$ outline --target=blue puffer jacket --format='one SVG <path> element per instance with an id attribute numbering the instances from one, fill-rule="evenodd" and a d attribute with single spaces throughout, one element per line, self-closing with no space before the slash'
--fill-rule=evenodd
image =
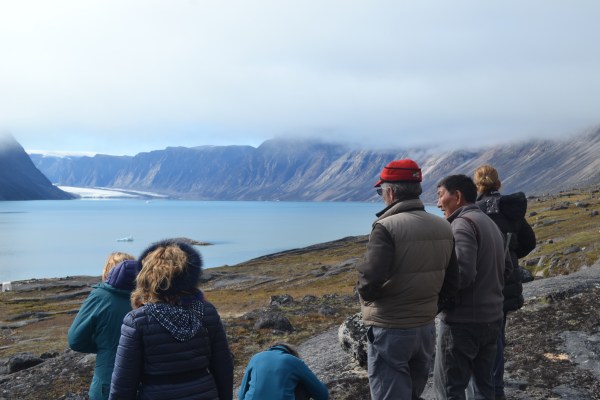
<path id="1" fill-rule="evenodd" d="M 203 300 L 195 300 L 191 304 L 178 306 L 163 303 L 147 304 L 127 314 L 124 320 L 111 384 L 110 399 L 151 399 L 156 400 L 167 399 L 228 400 L 232 399 L 233 385 L 233 364 L 225 333 L 219 314 L 212 304 Z"/>
<path id="2" fill-rule="evenodd" d="M 131 310 L 130 299 L 130 294 L 135 282 L 135 277 L 139 269 L 137 261 L 127 260 L 114 267 L 104 283 L 96 285 L 81 307 L 68 332 L 68 341 L 70 348 L 76 351 L 87 353 L 97 353 L 93 379 L 90 387 L 89 394 L 91 400 L 108 400 L 110 385 L 123 318 Z"/>
<path id="3" fill-rule="evenodd" d="M 285 346 L 278 345 L 270 348 L 253 356 L 248 365 L 239 391 L 239 400 L 295 400 L 295 391 L 300 383 L 310 398 L 318 400 L 328 400 L 328 389 L 315 375 L 302 360 L 289 353 Z"/>

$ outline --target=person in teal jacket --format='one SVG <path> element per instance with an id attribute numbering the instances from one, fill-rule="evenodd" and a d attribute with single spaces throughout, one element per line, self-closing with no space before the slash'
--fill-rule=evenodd
<path id="1" fill-rule="evenodd" d="M 294 347 L 286 343 L 279 342 L 265 351 L 255 354 L 251 359 L 246 369 L 239 392 L 238 400 L 259 400 L 263 399 L 276 400 L 287 400 L 304 399 L 327 400 L 329 396 L 327 388 L 299 357 Z"/>
<path id="2" fill-rule="evenodd" d="M 97 353 L 93 379 L 89 391 L 89 400 L 103 400 L 108 399 L 112 374 L 124 316 L 132 309 L 130 302 L 130 295 L 135 286 L 135 279 L 139 270 L 139 265 L 132 255 L 121 253 L 113 253 L 107 262 L 108 267 L 103 271 L 104 282 L 97 284 L 82 305 L 68 332 L 68 344 L 71 349 L 83 353 Z M 130 258 L 120 262 L 111 268 L 112 261 L 124 258 Z"/>

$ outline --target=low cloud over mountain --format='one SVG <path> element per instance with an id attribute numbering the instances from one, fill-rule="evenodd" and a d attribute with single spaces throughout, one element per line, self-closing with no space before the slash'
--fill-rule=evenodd
<path id="1" fill-rule="evenodd" d="M 424 173 L 423 187 L 425 200 L 434 202 L 437 182 L 446 175 L 460 173 L 471 175 L 478 165 L 488 163 L 498 168 L 503 184 L 502 191 L 506 193 L 520 190 L 532 194 L 600 183 L 600 128 L 565 140 L 536 140 L 475 150 L 453 151 L 438 151 L 424 148 L 376 150 L 355 149 L 345 145 L 313 141 L 276 139 L 265 142 L 257 148 L 246 146 L 206 146 L 191 148 L 175 147 L 129 156 L 52 157 L 35 154 L 31 156 L 34 163 L 51 181 L 61 185 L 89 187 L 102 187 L 162 193 L 177 198 L 217 200 L 288 200 L 311 201 L 363 201 L 376 199 L 373 186 L 382 167 L 393 159 L 412 158 L 420 164 Z"/>

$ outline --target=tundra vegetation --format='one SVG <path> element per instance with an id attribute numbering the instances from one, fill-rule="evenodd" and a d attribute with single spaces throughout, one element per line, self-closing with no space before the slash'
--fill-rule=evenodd
<path id="1" fill-rule="evenodd" d="M 354 288 L 357 277 L 353 265 L 363 257 L 368 236 L 364 235 L 316 245 L 266 256 L 233 266 L 206 269 L 201 287 L 209 300 L 216 305 L 224 321 L 234 357 L 236 387 L 240 381 L 249 358 L 276 340 L 281 340 L 297 344 L 339 325 L 349 316 L 360 310 Z M 0 293 L 0 385 L 10 377 L 5 366 L 10 358 L 27 352 L 44 359 L 64 353 L 67 348 L 66 333 L 79 307 L 99 277 L 72 277 L 14 282 L 12 291 Z M 597 239 L 600 232 L 600 189 L 594 188 L 577 189 L 529 198 L 527 217 L 537 236 L 538 242 L 537 248 L 520 262 L 538 279 L 559 275 L 569 274 L 594 263 L 600 258 L 600 246 Z M 37 388 L 38 397 L 28 392 L 31 399 L 66 398 L 66 394 L 86 394 L 91 379 L 92 369 L 82 369 L 78 376 L 61 379 L 59 375 L 43 384 L 43 391 Z M 284 327 L 276 326 L 258 327 L 263 315 L 283 315 L 290 324 Z M 527 352 L 526 344 L 522 343 L 522 351 Z"/>

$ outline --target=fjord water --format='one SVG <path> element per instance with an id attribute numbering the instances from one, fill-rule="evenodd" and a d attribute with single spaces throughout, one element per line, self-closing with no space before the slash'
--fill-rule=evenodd
<path id="1" fill-rule="evenodd" d="M 368 234 L 376 213 L 383 208 L 383 203 L 331 202 L 255 202 L 144 200 L 111 200 L 32 201 L 0 201 L 0 281 L 7 281 L 80 275 L 98 276 L 107 257 L 112 251 L 125 251 L 137 257 L 150 243 L 166 238 L 183 237 L 214 244 L 197 248 L 202 255 L 206 268 L 236 264 L 263 255 L 357 235 Z M 435 207 L 428 207 L 428 211 L 441 215 Z M 130 236 L 134 241 L 117 241 Z"/>

